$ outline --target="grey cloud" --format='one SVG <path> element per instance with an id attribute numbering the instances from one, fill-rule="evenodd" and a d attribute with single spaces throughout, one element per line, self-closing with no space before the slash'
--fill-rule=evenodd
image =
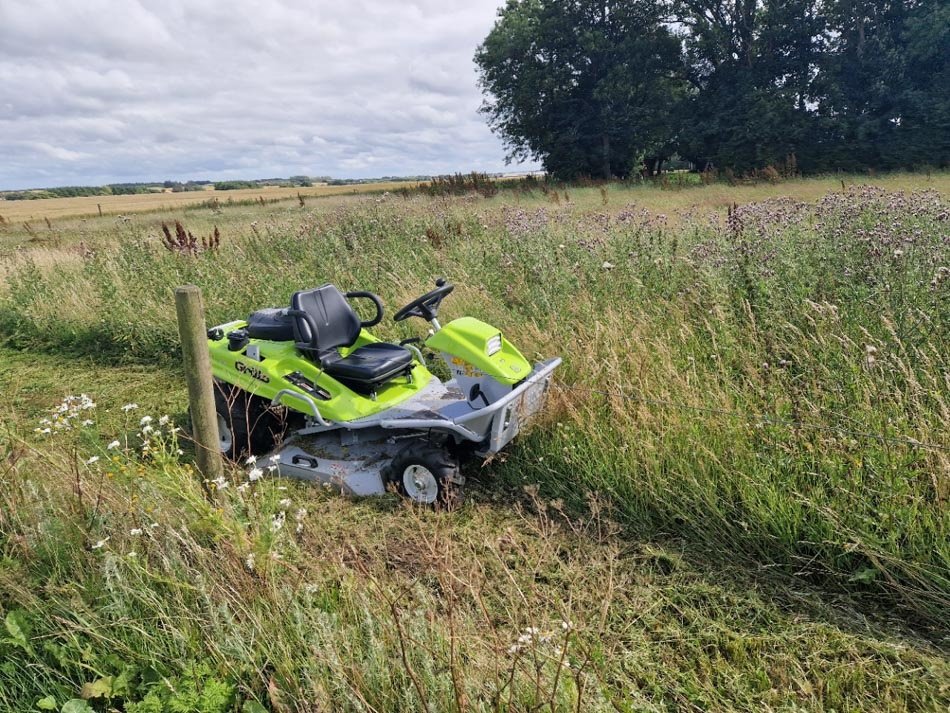
<path id="1" fill-rule="evenodd" d="M 504 150 L 476 112 L 481 101 L 471 56 L 493 23 L 499 0 L 334 1 L 169 1 L 91 0 L 66 4 L 55 0 L 4 0 L 0 5 L 0 188 L 174 178 L 230 178 L 296 174 L 364 176 L 504 169 Z"/>

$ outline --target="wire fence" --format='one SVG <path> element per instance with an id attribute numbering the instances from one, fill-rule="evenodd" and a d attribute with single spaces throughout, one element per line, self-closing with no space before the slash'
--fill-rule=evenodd
<path id="1" fill-rule="evenodd" d="M 755 424 L 762 424 L 791 427 L 796 429 L 826 432 L 879 441 L 883 443 L 950 452 L 950 445 L 922 441 L 908 436 L 889 436 L 877 433 L 857 430 L 839 425 L 830 425 L 773 416 L 768 414 L 750 413 L 714 407 L 699 406 L 671 401 L 646 397 L 617 390 L 608 390 L 596 389 L 582 385 L 569 385 L 553 382 L 553 386 L 563 392 L 576 392 L 616 398 L 641 404 L 674 409 L 733 417 Z"/>

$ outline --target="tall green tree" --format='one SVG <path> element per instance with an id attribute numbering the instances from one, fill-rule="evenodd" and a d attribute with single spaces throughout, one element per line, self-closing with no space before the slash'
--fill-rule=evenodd
<path id="1" fill-rule="evenodd" d="M 950 3 L 945 0 L 929 0 L 917 4 L 906 21 L 902 35 L 907 48 L 904 84 L 901 93 L 901 116 L 899 130 L 901 136 L 902 152 L 900 165 L 908 167 L 926 164 L 944 167 L 950 166 Z"/>
<path id="2" fill-rule="evenodd" d="M 868 167 L 885 169 L 912 166 L 926 163 L 946 165 L 950 159 L 950 5 L 944 0 L 833 0 L 828 2 L 828 15 L 832 38 L 827 63 L 831 92 L 822 107 L 836 166 L 848 169 Z"/>
<path id="3" fill-rule="evenodd" d="M 594 176 L 623 178 L 633 172 L 642 160 L 666 156 L 675 137 L 674 110 L 683 94 L 680 42 L 664 22 L 666 3 L 649 0 L 508 0 L 493 28 L 474 56 L 487 97 L 482 109 L 492 129 L 504 139 L 511 159 L 539 159 L 547 171 L 560 177 Z"/>
<path id="4" fill-rule="evenodd" d="M 820 163 L 818 107 L 825 91 L 820 70 L 825 46 L 824 18 L 819 0 L 676 0 L 675 19 L 683 29 L 691 91 L 680 135 L 680 151 L 700 166 L 708 164 L 741 171 L 784 162 L 793 154 L 806 170 Z"/>

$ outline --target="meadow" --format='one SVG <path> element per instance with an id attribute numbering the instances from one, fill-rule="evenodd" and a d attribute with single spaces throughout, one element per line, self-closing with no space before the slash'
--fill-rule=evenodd
<path id="1" fill-rule="evenodd" d="M 0 554 L 0 709 L 85 711 L 506 710 L 945 710 L 950 703 L 950 348 L 950 175 L 841 177 L 741 186 L 534 185 L 489 197 L 380 194 L 71 218 L 34 226 L 0 225 Z M 468 502 L 453 513 L 414 510 L 390 496 L 354 502 L 301 483 L 266 478 L 252 483 L 238 466 L 209 503 L 190 461 L 172 289 L 187 282 L 202 286 L 210 324 L 287 302 L 292 291 L 324 282 L 380 293 L 390 312 L 429 288 L 441 274 L 457 286 L 443 306 L 444 319 L 469 314 L 495 324 L 532 359 L 560 355 L 565 359 L 545 417 L 503 457 L 471 472 Z M 162 227 L 177 220 L 199 239 L 193 251 L 163 245 Z M 421 333 L 423 325 L 386 320 L 374 331 L 391 340 Z M 199 246 L 218 229 L 218 247 Z"/>

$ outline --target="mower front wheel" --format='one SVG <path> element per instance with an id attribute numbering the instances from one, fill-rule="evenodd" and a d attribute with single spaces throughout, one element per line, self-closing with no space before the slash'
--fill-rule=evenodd
<path id="1" fill-rule="evenodd" d="M 386 479 L 400 494 L 416 504 L 451 509 L 462 503 L 462 486 L 464 479 L 460 474 L 458 461 L 443 447 L 427 442 L 415 442 L 409 444 L 396 455 L 386 470 Z"/>
<path id="2" fill-rule="evenodd" d="M 215 406 L 219 436 L 219 447 L 223 455 L 232 460 L 237 461 L 249 455 L 261 455 L 274 449 L 280 441 L 285 425 L 274 409 L 264 400 L 232 385 L 216 381 L 214 385 Z"/>

